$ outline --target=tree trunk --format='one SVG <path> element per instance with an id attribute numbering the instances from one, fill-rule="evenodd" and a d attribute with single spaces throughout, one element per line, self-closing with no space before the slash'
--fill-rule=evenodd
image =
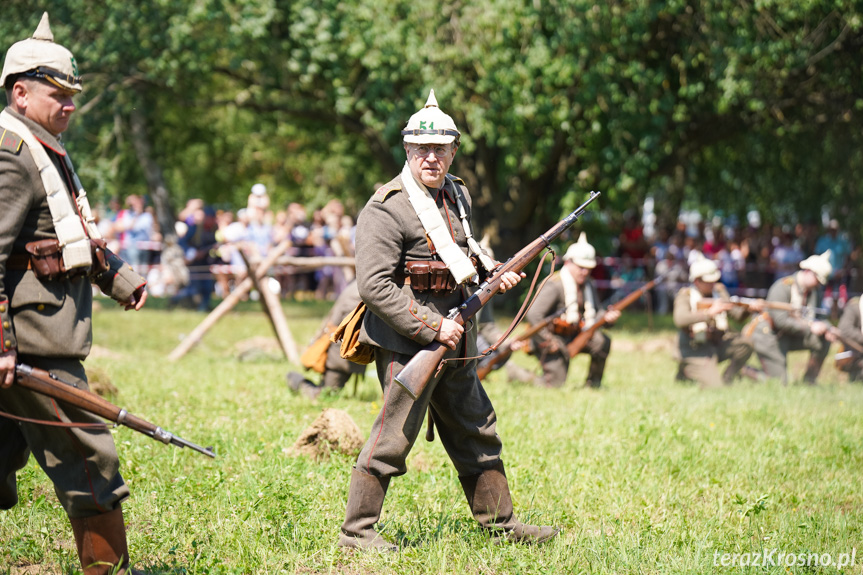
<path id="1" fill-rule="evenodd" d="M 146 115 L 143 110 L 144 88 L 140 87 L 138 104 L 130 111 L 130 122 L 134 149 L 145 176 L 149 193 L 153 202 L 156 217 L 162 237 L 161 261 L 164 271 L 168 273 L 167 284 L 168 294 L 171 295 L 189 282 L 189 272 L 185 262 L 183 252 L 179 245 L 175 227 L 176 217 L 161 167 L 153 157 Z"/>

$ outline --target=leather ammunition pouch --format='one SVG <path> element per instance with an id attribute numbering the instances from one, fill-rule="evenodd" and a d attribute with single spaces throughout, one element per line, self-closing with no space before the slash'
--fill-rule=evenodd
<path id="1" fill-rule="evenodd" d="M 560 318 L 556 318 L 552 320 L 551 327 L 551 331 L 556 335 L 564 337 L 573 337 L 581 331 L 581 321 L 577 324 L 571 324 Z"/>
<path id="2" fill-rule="evenodd" d="M 412 288 L 418 292 L 422 292 L 431 291 L 435 293 L 450 293 L 456 289 L 457 285 L 454 278 L 444 262 L 438 261 L 412 261 L 406 263 L 405 274 Z"/>
<path id="3" fill-rule="evenodd" d="M 374 350 L 373 346 L 359 342 L 359 337 L 364 316 L 367 310 L 365 303 L 361 301 L 353 311 L 344 318 L 330 337 L 330 341 L 334 343 L 341 342 L 340 351 L 340 357 L 361 365 L 366 365 L 374 361 Z"/>
<path id="4" fill-rule="evenodd" d="M 25 249 L 29 255 L 30 259 L 30 267 L 38 278 L 52 281 L 62 277 L 66 274 L 66 269 L 63 262 L 62 249 L 58 239 L 46 239 L 30 242 L 25 245 Z"/>
<path id="5" fill-rule="evenodd" d="M 28 255 L 10 256 L 7 266 L 10 269 L 32 269 L 38 278 L 51 281 L 63 278 L 72 278 L 83 275 L 94 275 L 110 269 L 106 255 L 106 242 L 102 239 L 90 239 L 90 245 L 93 264 L 87 267 L 83 267 L 67 270 L 64 264 L 61 246 L 58 239 L 47 239 L 30 242 L 24 245 Z"/>

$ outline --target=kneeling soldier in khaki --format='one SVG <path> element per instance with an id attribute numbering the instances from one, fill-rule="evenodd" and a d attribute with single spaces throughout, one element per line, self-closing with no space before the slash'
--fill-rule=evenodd
<path id="1" fill-rule="evenodd" d="M 771 309 L 752 320 L 745 330 L 752 338 L 755 350 L 767 375 L 781 380 L 784 385 L 788 383 L 787 356 L 790 351 L 810 350 L 809 359 L 803 377 L 805 383 L 814 385 L 824 360 L 829 352 L 831 342 L 836 339 L 828 322 L 813 319 L 795 311 Z M 799 263 L 800 269 L 797 273 L 777 280 L 768 291 L 767 301 L 784 303 L 804 309 L 816 309 L 818 302 L 818 287 L 825 285 L 831 273 L 830 249 L 821 254 L 811 256 Z"/>
<path id="2" fill-rule="evenodd" d="M 702 388 L 713 388 L 732 383 L 753 352 L 753 345 L 749 340 L 729 329 L 729 314 L 740 322 L 750 313 L 746 306 L 737 306 L 731 303 L 727 289 L 719 281 L 721 274 L 714 262 L 706 258 L 693 262 L 690 268 L 690 278 L 691 286 L 682 288 L 675 297 L 673 308 L 673 320 L 678 330 L 678 345 L 680 360 L 677 379 L 697 381 Z M 718 363 L 730 360 L 723 374 L 720 376 Z M 706 308 L 698 304 L 709 298 L 713 299 Z M 757 303 L 750 306 L 755 311 L 761 311 Z"/>
<path id="3" fill-rule="evenodd" d="M 571 359 L 567 347 L 583 329 L 588 328 L 602 317 L 611 325 L 622 315 L 619 310 L 600 310 L 596 286 L 589 277 L 596 264 L 596 253 L 594 247 L 587 242 L 586 235 L 582 232 L 578 241 L 569 247 L 563 257 L 563 267 L 558 273 L 554 274 L 540 292 L 526 315 L 526 321 L 532 325 L 538 325 L 543 319 L 560 310 L 566 311 L 547 328 L 542 330 L 532 340 L 532 353 L 537 356 L 543 370 L 543 385 L 549 387 L 562 387 L 566 380 Z M 580 353 L 588 354 L 591 359 L 585 383 L 586 387 L 596 388 L 600 387 L 611 345 L 611 338 L 601 330 L 597 330 Z"/>
<path id="4" fill-rule="evenodd" d="M 840 370 L 849 374 L 849 381 L 856 382 L 863 381 L 863 355 L 849 348 L 852 344 L 863 348 L 863 322 L 861 318 L 863 314 L 863 297 L 855 297 L 848 301 L 844 308 L 838 326 L 842 341 L 843 349 L 841 353 L 837 355 L 837 366 Z"/>

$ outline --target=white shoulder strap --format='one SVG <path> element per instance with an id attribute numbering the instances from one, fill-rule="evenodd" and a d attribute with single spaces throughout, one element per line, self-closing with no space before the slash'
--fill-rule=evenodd
<path id="1" fill-rule="evenodd" d="M 402 180 L 410 201 L 426 233 L 443 261 L 452 274 L 456 282 L 460 284 L 478 274 L 470 260 L 454 242 L 434 201 L 429 195 L 425 186 L 414 179 L 406 162 L 401 174 Z"/>
<path id="2" fill-rule="evenodd" d="M 51 161 L 46 151 L 27 126 L 4 109 L 0 115 L 0 126 L 12 131 L 22 138 L 27 146 L 39 172 L 48 201 L 50 211 L 55 229 L 62 251 L 65 269 L 70 269 L 89 266 L 92 262 L 89 239 L 79 215 L 56 167 Z"/>
<path id="3" fill-rule="evenodd" d="M 464 197 L 465 193 L 464 188 L 453 179 L 451 175 L 447 174 L 446 178 L 451 181 L 456 191 L 457 201 L 464 232 L 467 239 L 469 250 L 471 254 L 477 256 L 480 263 L 486 271 L 492 271 L 495 265 L 494 261 L 482 250 L 477 241 L 473 238 L 472 233 L 464 204 Z M 462 193 L 458 194 L 460 188 Z"/>

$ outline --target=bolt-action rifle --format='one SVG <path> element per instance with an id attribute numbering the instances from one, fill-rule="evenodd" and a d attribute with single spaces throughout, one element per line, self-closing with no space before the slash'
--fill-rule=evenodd
<path id="1" fill-rule="evenodd" d="M 831 326 L 829 330 L 840 344 L 840 349 L 835 355 L 835 364 L 838 369 L 844 370 L 863 355 L 863 348 L 855 341 L 843 335 L 839 329 Z"/>
<path id="2" fill-rule="evenodd" d="M 585 346 L 599 328 L 608 323 L 604 315 L 589 327 L 582 330 L 567 346 L 567 351 L 570 357 L 575 357 Z M 661 274 L 649 282 L 629 294 L 617 303 L 612 305 L 607 308 L 608 311 L 615 310 L 621 311 L 636 301 L 644 294 L 664 280 L 666 274 Z"/>
<path id="3" fill-rule="evenodd" d="M 16 367 L 17 384 L 30 390 L 90 412 L 100 417 L 125 426 L 166 444 L 171 444 L 181 447 L 188 447 L 210 457 L 216 457 L 211 448 L 205 448 L 176 436 L 149 422 L 134 415 L 91 392 L 78 388 L 75 384 L 67 382 L 47 371 L 18 363 Z"/>
<path id="4" fill-rule="evenodd" d="M 447 318 L 464 326 L 499 290 L 503 275 L 510 271 L 520 273 L 527 265 L 580 217 L 586 209 L 601 193 L 592 191 L 588 199 L 568 216 L 522 249 L 494 272 L 478 288 L 474 294 L 459 306 L 450 310 Z M 419 351 L 395 377 L 395 381 L 401 385 L 414 400 L 418 397 L 434 374 L 442 368 L 442 360 L 448 348 L 436 339 Z"/>
<path id="5" fill-rule="evenodd" d="M 797 305 L 786 302 L 780 302 L 761 299 L 736 296 L 732 296 L 727 300 L 721 300 L 736 306 L 749 308 L 754 304 L 760 303 L 764 309 L 770 309 L 797 313 L 804 317 L 816 315 L 829 315 L 830 311 L 824 308 L 821 308 Z M 713 298 L 704 298 L 697 303 L 697 309 L 701 310 L 710 308 L 717 300 Z"/>

